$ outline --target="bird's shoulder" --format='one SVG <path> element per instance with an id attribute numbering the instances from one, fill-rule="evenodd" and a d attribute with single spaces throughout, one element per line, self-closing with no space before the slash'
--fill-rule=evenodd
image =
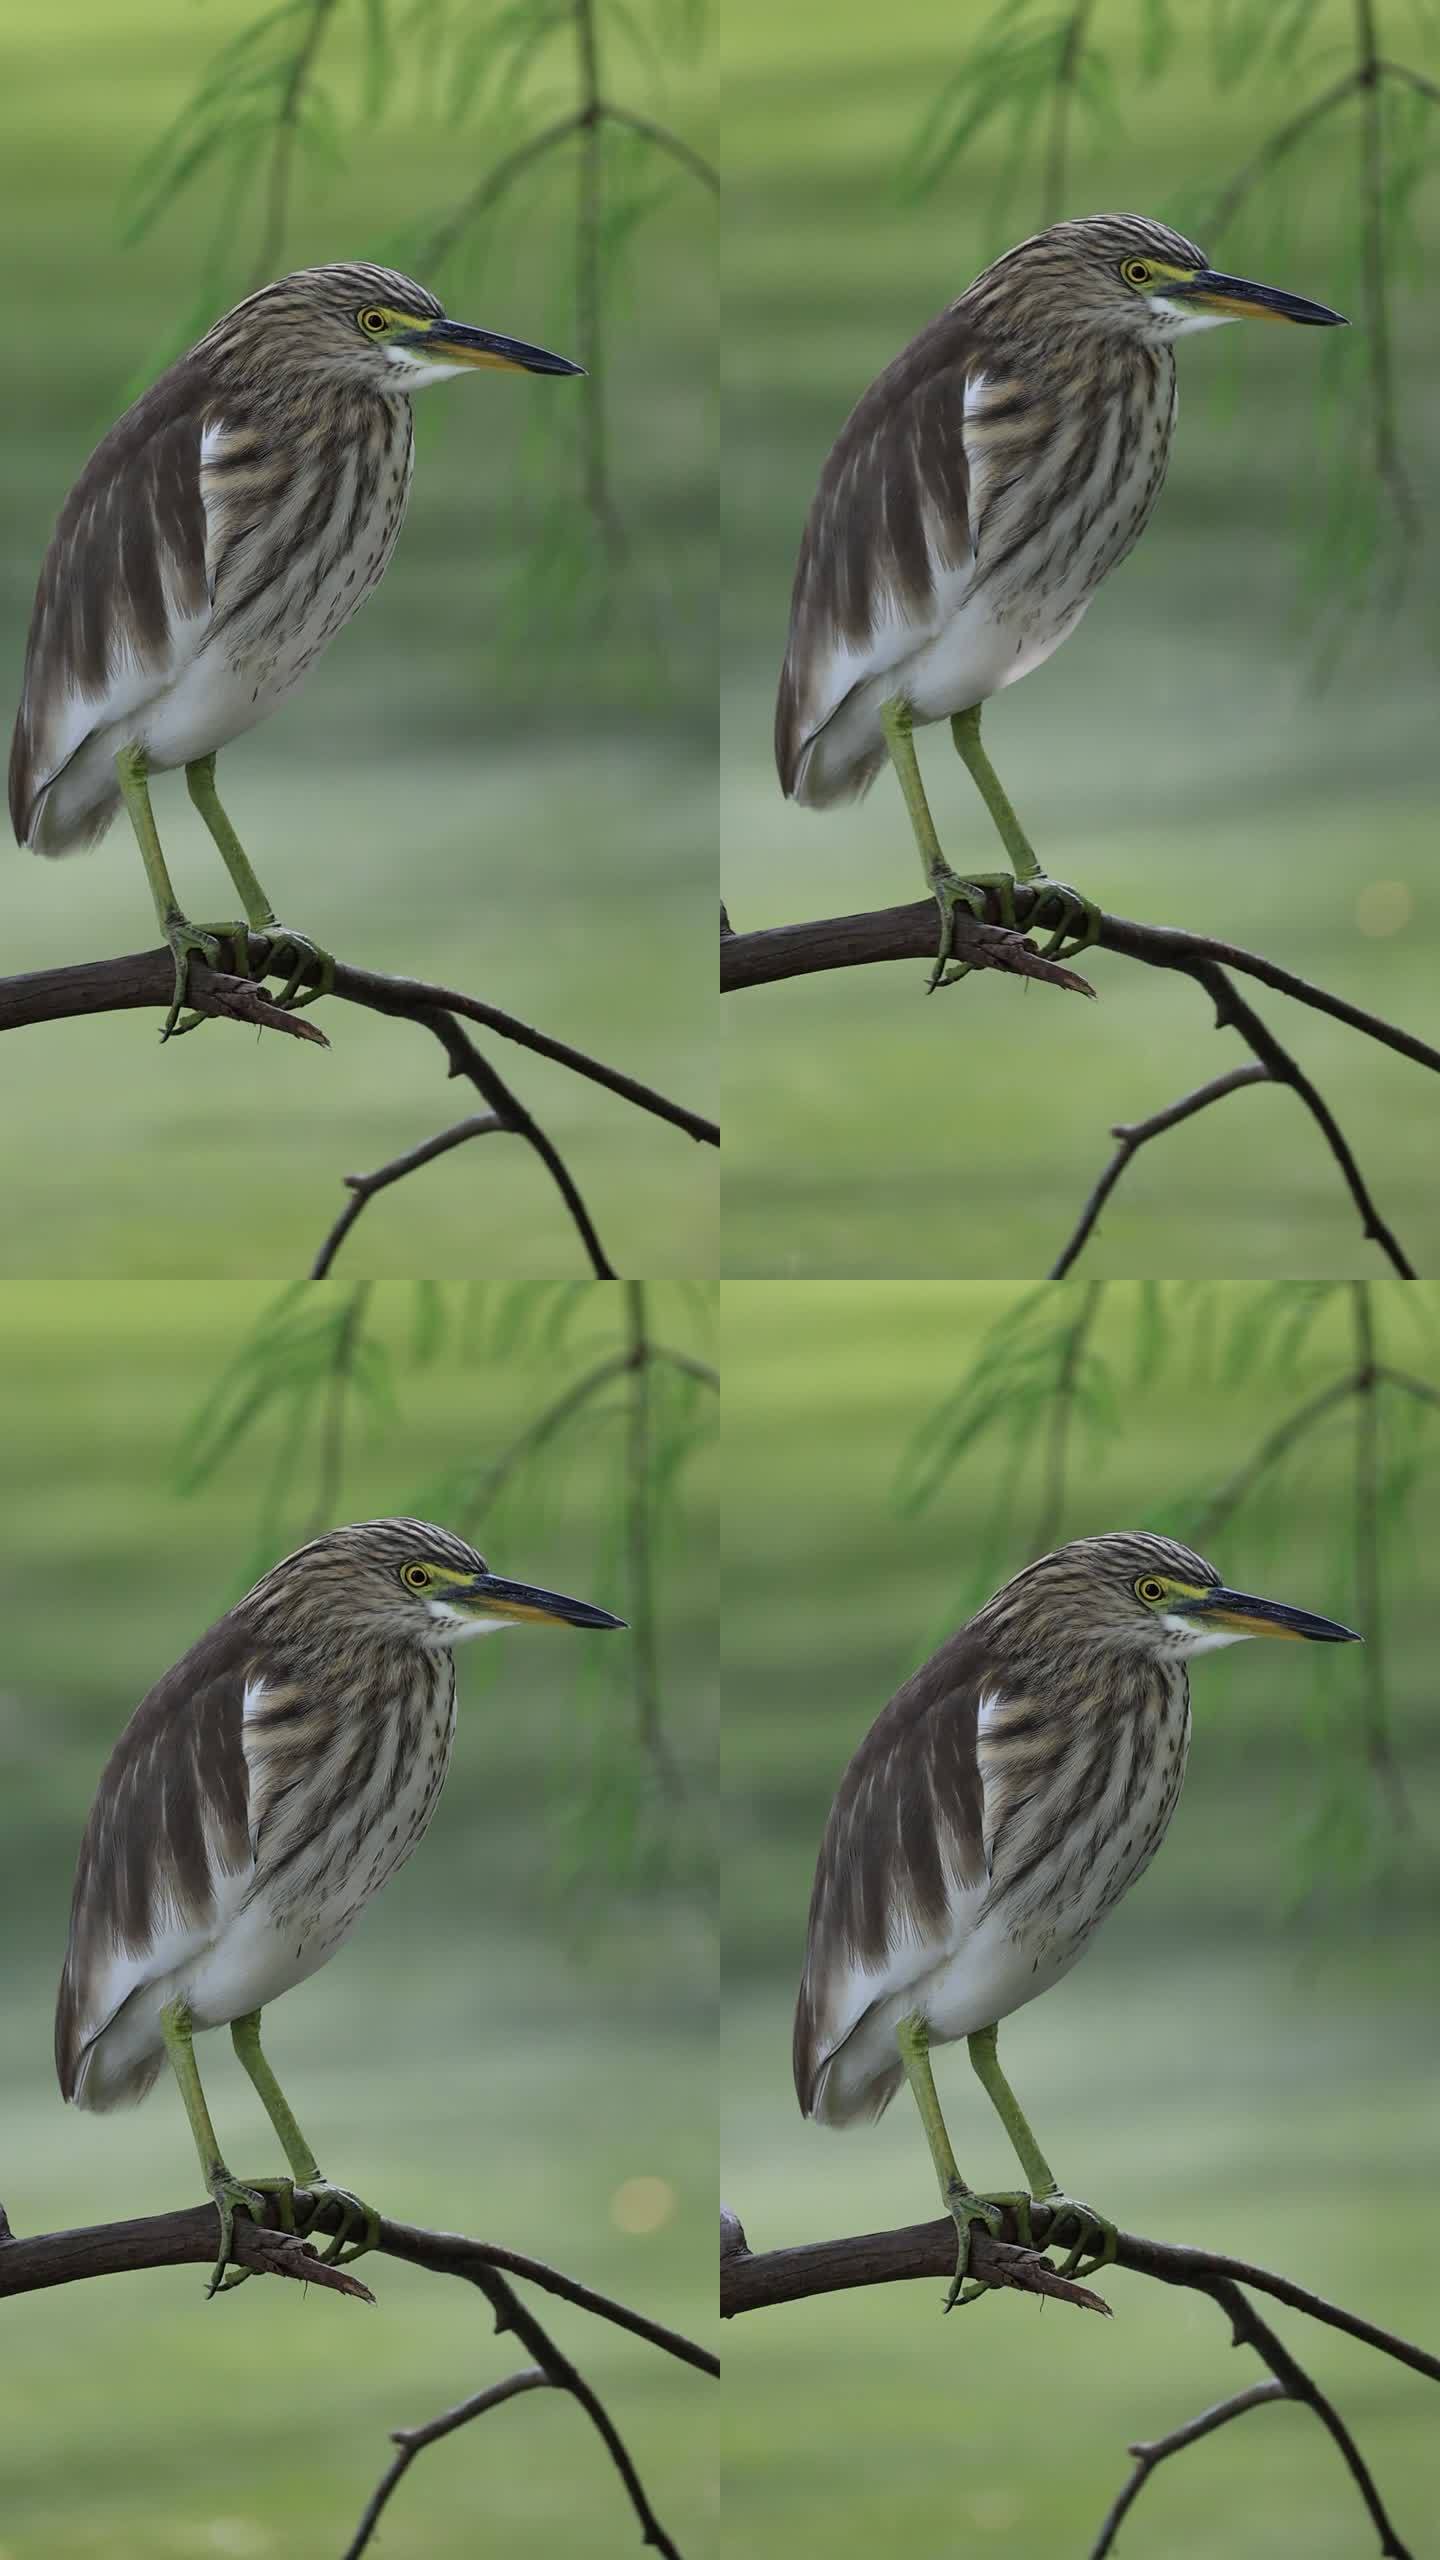
<path id="1" fill-rule="evenodd" d="M 777 711 L 776 754 L 784 788 L 792 790 L 805 746 L 858 682 L 884 671 L 939 625 L 945 572 L 966 570 L 973 551 L 966 435 L 966 398 L 985 357 L 972 318 L 953 305 L 923 328 L 868 387 L 851 411 L 827 456 L 805 524 L 793 584 L 789 636 Z"/>

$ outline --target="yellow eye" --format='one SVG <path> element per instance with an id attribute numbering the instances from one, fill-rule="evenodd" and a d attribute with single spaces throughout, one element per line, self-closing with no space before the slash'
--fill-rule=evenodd
<path id="1" fill-rule="evenodd" d="M 401 1571 L 401 1581 L 412 1591 L 422 1591 L 428 1587 L 432 1579 L 431 1569 L 422 1563 L 411 1563 L 404 1566 Z"/>
<path id="2" fill-rule="evenodd" d="M 1123 279 L 1129 284 L 1136 287 L 1145 287 L 1152 281 L 1154 270 L 1147 262 L 1137 259 L 1123 261 L 1119 270 Z"/>
<path id="3" fill-rule="evenodd" d="M 1134 1586 L 1138 1597 L 1148 1604 L 1157 1604 L 1165 1598 L 1165 1583 L 1156 1577 L 1143 1577 Z"/>
<path id="4" fill-rule="evenodd" d="M 362 331 L 368 335 L 374 337 L 384 333 L 388 325 L 386 313 L 382 310 L 372 307 L 361 310 L 357 315 L 357 324 Z"/>

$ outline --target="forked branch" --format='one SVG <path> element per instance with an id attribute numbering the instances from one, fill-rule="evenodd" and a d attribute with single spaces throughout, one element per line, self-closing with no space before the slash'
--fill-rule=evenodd
<path id="1" fill-rule="evenodd" d="M 1290 1087 L 1318 1126 L 1354 1204 L 1365 1236 L 1376 1244 L 1399 1277 L 1415 1277 L 1414 1267 L 1379 1208 L 1331 1109 L 1315 1085 L 1233 982 L 1236 975 L 1249 977 L 1440 1075 L 1440 1048 L 1243 947 L 1187 931 L 1101 914 L 1096 939 L 1098 949 L 1191 978 L 1213 1000 L 1217 1028 L 1235 1029 L 1250 1050 L 1256 1067 L 1217 1080 L 1128 1132 L 1129 1142 L 1095 1192 L 1051 1277 L 1069 1271 L 1097 1221 L 1103 1203 L 1141 1140 L 1177 1125 L 1244 1082 L 1273 1081 Z M 721 937 L 721 986 L 732 991 L 827 970 L 935 955 L 938 925 L 936 905 L 929 899 L 900 907 Z M 955 956 L 977 967 L 1025 967 L 1028 975 L 1053 976 L 1056 971 L 1023 938 L 1036 904 L 1034 892 L 1016 886 L 1017 934 L 959 912 L 955 919 Z M 1007 943 L 1028 959 L 996 955 Z"/>
<path id="2" fill-rule="evenodd" d="M 1258 2292 L 1440 2384 L 1440 2358 L 1264 2268 L 1216 2252 L 1164 2244 L 1123 2232 L 1118 2239 L 1116 2267 L 1172 2286 L 1205 2294 L 1227 2312 L 1234 2344 L 1250 2347 L 1268 2367 L 1271 2379 L 1232 2397 L 1155 2442 L 1130 2447 L 1137 2469 L 1114 2504 L 1092 2549 L 1091 2560 L 1106 2560 L 1122 2520 L 1156 2464 L 1252 2408 L 1285 2398 L 1310 2406 L 1337 2446 L 1379 2536 L 1381 2560 L 1415 2560 L 1384 2506 L 1369 2467 L 1335 2406 L 1261 2315 L 1249 2295 Z M 730 2317 L 785 2302 L 881 2283 L 950 2276 L 955 2263 L 955 2229 L 948 2217 L 923 2225 L 754 2254 L 735 2215 L 721 2213 L 721 2316 Z M 979 2226 L 972 2232 L 971 2273 L 1005 2288 L 1044 2293 L 1089 2309 L 1109 2310 L 1088 2288 L 1064 2284 L 1040 2256 L 1018 2247 L 1012 2218 L 1006 2214 L 1007 2237 L 995 2238 Z M 1043 2245 L 1048 2217 L 1034 2207 L 1035 2237 Z"/>
<path id="3" fill-rule="evenodd" d="M 601 2436 L 634 2515 L 643 2545 L 670 2560 L 684 2558 L 655 2513 L 627 2448 L 599 2396 L 517 2291 L 513 2277 L 572 2304 L 698 2371 L 717 2376 L 719 2359 L 698 2343 L 534 2259 L 457 2234 L 382 2221 L 374 2253 L 474 2284 L 494 2310 L 496 2333 L 512 2335 L 530 2364 L 423 2426 L 395 2430 L 397 2453 L 368 2502 L 345 2557 L 354 2560 L 370 2545 L 382 2509 L 416 2455 L 429 2444 L 523 2392 L 546 2387 L 567 2393 Z M 112 2273 L 187 2263 L 209 2265 L 215 2253 L 215 2208 L 207 2204 L 171 2214 L 17 2239 L 0 2209 L 0 2296 L 25 2293 Z M 295 2197 L 296 2234 L 239 2216 L 234 2229 L 234 2255 L 256 2275 L 286 2276 L 372 2303 L 375 2296 L 345 2268 L 327 2268 L 313 2252 L 312 2235 L 338 2227 L 334 2200 L 299 2189 Z"/>
<path id="4" fill-rule="evenodd" d="M 447 1055 L 449 1073 L 471 1083 L 488 1110 L 407 1151 L 371 1175 L 346 1177 L 353 1197 L 320 1247 L 311 1276 L 324 1276 L 368 1199 L 468 1139 L 495 1130 L 522 1138 L 555 1183 L 594 1277 L 617 1277 L 574 1179 L 546 1131 L 472 1039 L 465 1025 L 472 1023 L 575 1074 L 703 1143 L 719 1145 L 718 1125 L 641 1082 L 486 1002 L 455 989 L 336 963 L 333 998 L 414 1023 L 434 1036 Z M 174 978 L 172 957 L 164 948 L 76 965 L 0 980 L 0 1031 L 103 1012 L 168 1008 Z M 268 963 L 271 946 L 263 934 L 249 939 L 250 977 L 240 978 L 192 962 L 188 991 L 196 1011 L 328 1046 L 313 1015 L 281 1009 L 259 983 Z"/>

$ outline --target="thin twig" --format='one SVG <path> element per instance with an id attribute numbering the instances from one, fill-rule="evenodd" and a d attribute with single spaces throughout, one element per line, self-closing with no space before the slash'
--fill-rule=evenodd
<path id="1" fill-rule="evenodd" d="M 1156 2440 L 1135 2443 L 1127 2448 L 1137 2466 L 1118 2495 L 1093 2546 L 1090 2560 L 1106 2560 L 1114 2546 L 1119 2527 L 1150 2475 L 1162 2460 L 1211 2434 L 1248 2410 L 1292 2396 L 1283 2383 L 1274 2378 L 1266 2382 L 1253 2384 Z"/>
<path id="2" fill-rule="evenodd" d="M 580 106 L 577 121 L 580 134 L 575 217 L 577 352 L 585 374 L 581 385 L 583 494 L 586 507 L 599 528 L 613 567 L 623 558 L 626 544 L 610 483 L 605 403 L 602 236 L 603 219 L 604 113 L 600 90 L 599 45 L 595 0 L 572 0 Z"/>
<path id="3" fill-rule="evenodd" d="M 540 130 L 491 167 L 473 189 L 436 228 L 423 244 L 417 262 L 430 269 L 440 265 L 472 221 L 499 201 L 522 170 L 578 131 L 581 117 L 573 111 Z"/>
<path id="4" fill-rule="evenodd" d="M 294 152 L 303 97 L 327 24 L 334 11 L 337 0 L 312 0 L 309 24 L 293 58 L 278 108 L 268 172 L 266 213 L 249 286 L 252 291 L 273 278 L 281 259 L 287 225 Z"/>
<path id="5" fill-rule="evenodd" d="M 419 2427 L 391 2430 L 391 2439 L 400 2449 L 370 2497 L 343 2560 L 358 2560 L 369 2544 L 385 2505 L 417 2454 L 426 2447 L 522 2393 L 554 2387 L 548 2375 L 537 2366 L 517 2372 Z"/>
<path id="6" fill-rule="evenodd" d="M 1380 1540 L 1380 1439 L 1379 1384 L 1372 1308 L 1368 1283 L 1352 1282 L 1349 1287 L 1355 1355 L 1355 1579 L 1357 1616 L 1365 1637 L 1363 1675 L 1365 1753 L 1374 1781 L 1387 1802 L 1397 1831 L 1412 1834 L 1415 1818 L 1393 1750 L 1388 1725 L 1386 1682 L 1386 1638 Z"/>
<path id="7" fill-rule="evenodd" d="M 467 1033 L 448 1011 L 436 1008 L 421 1018 L 448 1054 L 452 1074 L 466 1076 L 512 1132 L 523 1137 L 550 1173 L 570 1215 L 597 1279 L 612 1279 L 617 1276 L 606 1255 L 584 1201 L 557 1148 L 495 1068 L 482 1056 Z"/>
<path id="8" fill-rule="evenodd" d="M 1382 67 L 1377 41 L 1372 0 L 1354 0 L 1356 38 L 1360 57 L 1355 78 L 1362 94 L 1362 267 L 1365 314 L 1364 341 L 1371 388 L 1374 469 L 1394 508 L 1399 529 L 1407 542 L 1413 542 L 1420 529 L 1419 512 L 1400 451 L 1396 421 L 1386 250 L 1385 178 Z"/>
<path id="9" fill-rule="evenodd" d="M 1323 1415 L 1348 1400 L 1355 1391 L 1356 1379 L 1349 1372 L 1300 1405 L 1269 1433 L 1254 1451 L 1211 1498 L 1195 1523 L 1195 1535 L 1203 1541 L 1221 1530 L 1253 1487 Z"/>
<path id="10" fill-rule="evenodd" d="M 1211 993 L 1215 1003 L 1217 1026 L 1236 1029 L 1277 1082 L 1286 1083 L 1305 1105 L 1328 1144 L 1357 1211 L 1365 1238 L 1376 1243 L 1401 1279 L 1417 1277 L 1394 1232 L 1381 1215 L 1351 1149 L 1326 1101 L 1314 1084 L 1218 964 L 1200 964 L 1190 974 Z"/>
<path id="11" fill-rule="evenodd" d="M 1042 198 L 1042 221 L 1045 226 L 1060 220 L 1063 210 L 1067 165 L 1069 120 L 1073 109 L 1076 81 L 1093 0 L 1076 0 L 1059 36 Z"/>
<path id="12" fill-rule="evenodd" d="M 1232 1092 L 1256 1083 L 1273 1081 L 1269 1068 L 1256 1060 L 1216 1078 L 1142 1121 L 1115 1124 L 1110 1133 L 1118 1143 L 1114 1154 L 1097 1181 L 1071 1235 L 1049 1275 L 1053 1281 L 1065 1278 L 1094 1231 L 1102 1209 L 1139 1148 L 1151 1139 L 1174 1128 Z"/>
<path id="13" fill-rule="evenodd" d="M 317 1254 L 310 1277 L 319 1279 L 329 1275 L 341 1245 L 372 1197 L 393 1183 L 470 1140 L 505 1129 L 508 1124 L 495 1113 L 468 1118 L 394 1158 L 369 1175 L 347 1175 L 342 1179 L 353 1196 L 337 1217 Z"/>
<path id="14" fill-rule="evenodd" d="M 336 1521 L 343 1470 L 345 1421 L 356 1346 L 362 1327 L 371 1284 L 361 1281 L 350 1293 L 339 1318 L 332 1358 L 316 1495 L 309 1536 L 317 1537 Z"/>
<path id="15" fill-rule="evenodd" d="M 600 103 L 601 118 L 632 130 L 672 156 L 699 181 L 718 195 L 720 188 L 719 171 L 698 152 L 667 126 L 606 100 Z"/>
<path id="16" fill-rule="evenodd" d="M 1234 2343 L 1250 2346 L 1266 2363 L 1288 2397 L 1310 2407 L 1336 2443 L 1379 2534 L 1382 2560 L 1413 2560 L 1408 2548 L 1402 2543 L 1386 2511 L 1373 2478 L 1350 2431 L 1327 2395 L 1321 2390 L 1234 2281 L 1223 2279 L 1202 2288 L 1230 2315 Z"/>
<path id="17" fill-rule="evenodd" d="M 644 1282 L 628 1281 L 624 1284 L 627 1390 L 626 1466 L 626 1532 L 631 1635 L 630 1651 L 638 1738 L 665 1792 L 672 1800 L 680 1794 L 679 1778 L 664 1735 L 661 1720 L 653 1566 L 653 1525 L 651 1502 L 650 1370 L 655 1355 L 648 1335 Z"/>
<path id="18" fill-rule="evenodd" d="M 1326 90 L 1318 94 L 1269 136 L 1249 161 L 1242 166 L 1218 198 L 1206 218 L 1207 236 L 1217 240 L 1253 189 L 1308 131 L 1360 87 L 1360 74 L 1353 68 Z"/>
<path id="19" fill-rule="evenodd" d="M 1034 1535 L 1034 1553 L 1045 1554 L 1059 1543 L 1065 1508 L 1067 1468 L 1076 1395 L 1086 1346 L 1099 1311 L 1104 1284 L 1093 1281 L 1084 1287 L 1074 1319 L 1061 1338 L 1061 1354 L 1054 1388 L 1049 1400 L 1044 1490 Z"/>

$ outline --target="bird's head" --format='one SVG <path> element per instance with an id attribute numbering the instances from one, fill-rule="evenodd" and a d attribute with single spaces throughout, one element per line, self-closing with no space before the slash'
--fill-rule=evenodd
<path id="1" fill-rule="evenodd" d="M 1324 1617 L 1228 1589 L 1208 1562 L 1176 1541 L 1144 1533 L 1111 1533 L 1072 1541 L 1031 1565 L 989 1604 L 990 1611 L 1002 1611 L 1052 1653 L 1067 1642 L 1080 1651 L 1100 1650 L 1170 1662 L 1253 1636 L 1336 1643 L 1361 1640 L 1349 1629 Z"/>
<path id="2" fill-rule="evenodd" d="M 357 1636 L 439 1650 L 516 1623 L 615 1629 L 625 1621 L 593 1605 L 494 1575 L 479 1552 L 443 1528 L 410 1519 L 388 1519 L 342 1527 L 315 1539 L 275 1567 L 249 1597 L 258 1614 L 290 1614 L 313 1635 L 320 1624 L 333 1626 L 338 1642 Z"/>
<path id="3" fill-rule="evenodd" d="M 366 386 L 389 397 L 406 396 L 429 384 L 478 367 L 563 375 L 579 374 L 584 368 L 541 348 L 450 319 L 433 293 L 398 272 L 355 262 L 301 270 L 264 287 L 218 321 L 200 347 L 256 381 L 274 369 Z"/>
<path id="4" fill-rule="evenodd" d="M 1135 340 L 1157 347 L 1184 333 L 1247 317 L 1323 326 L 1345 325 L 1342 315 L 1316 302 L 1211 269 L 1197 245 L 1162 224 L 1133 215 L 1104 215 L 1061 222 L 1023 242 L 989 268 L 970 290 L 997 316 L 1032 334 L 1050 331 Z"/>

